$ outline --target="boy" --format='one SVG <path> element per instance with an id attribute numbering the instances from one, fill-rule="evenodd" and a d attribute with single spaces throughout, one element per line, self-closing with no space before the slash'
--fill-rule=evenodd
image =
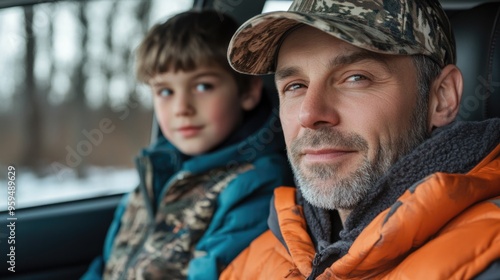
<path id="1" fill-rule="evenodd" d="M 276 115 L 271 113 L 270 103 L 262 94 L 262 81 L 258 78 L 237 73 L 231 69 L 226 59 L 226 52 L 229 40 L 239 25 L 226 15 L 213 11 L 188 11 L 152 28 L 139 46 L 137 54 L 137 79 L 150 85 L 154 95 L 154 110 L 161 132 L 158 140 L 137 159 L 141 185 L 129 194 L 117 211 L 107 237 L 102 260 L 95 261 L 84 278 L 94 277 L 136 279 L 217 279 L 220 272 L 242 249 L 267 228 L 268 206 L 274 187 L 294 183 L 287 163 L 281 129 Z"/>

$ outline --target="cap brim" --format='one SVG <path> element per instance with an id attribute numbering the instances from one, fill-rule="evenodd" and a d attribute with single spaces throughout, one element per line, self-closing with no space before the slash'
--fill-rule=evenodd
<path id="1" fill-rule="evenodd" d="M 370 27 L 367 23 L 356 21 L 352 19 L 346 19 L 344 15 L 330 15 L 326 16 L 305 14 L 298 12 L 288 12 L 280 11 L 262 14 L 249 19 L 236 31 L 231 40 L 228 49 L 228 59 L 231 66 L 238 72 L 248 74 L 271 74 L 275 72 L 275 58 L 283 36 L 286 32 L 298 24 L 305 24 L 323 31 L 339 39 L 361 48 L 375 52 L 389 54 L 431 54 L 427 50 L 419 48 L 413 44 L 406 42 L 402 39 L 395 38 L 390 34 L 390 30 L 386 31 Z"/>

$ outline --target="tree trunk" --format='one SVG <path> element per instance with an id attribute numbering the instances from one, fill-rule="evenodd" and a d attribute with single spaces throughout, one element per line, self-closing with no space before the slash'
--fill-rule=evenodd
<path id="1" fill-rule="evenodd" d="M 22 92 L 22 97 L 24 121 L 23 126 L 23 151 L 20 162 L 20 165 L 33 169 L 35 172 L 39 172 L 42 141 L 41 132 L 42 116 L 40 112 L 39 100 L 37 95 L 38 91 L 34 73 L 34 66 L 36 51 L 36 39 L 33 30 L 33 16 L 34 14 L 32 6 L 25 6 L 24 11 L 25 41 L 26 47 L 26 53 L 24 63 L 24 89 Z"/>
<path id="2" fill-rule="evenodd" d="M 82 31 L 80 44 L 81 48 L 81 58 L 77 65 L 76 65 L 72 74 L 72 82 L 73 102 L 72 106 L 75 108 L 76 116 L 75 134 L 77 141 L 75 147 L 77 152 L 79 152 L 81 157 L 81 162 L 74 168 L 79 179 L 85 176 L 86 158 L 95 148 L 96 147 L 90 147 L 90 151 L 88 151 L 89 145 L 80 145 L 84 141 L 89 142 L 84 138 L 83 129 L 86 129 L 88 114 L 88 110 L 85 98 L 85 87 L 87 80 L 84 70 L 88 57 L 88 50 L 87 46 L 88 42 L 88 19 L 86 13 L 86 3 L 80 2 L 78 5 L 78 16 L 81 33 Z"/>

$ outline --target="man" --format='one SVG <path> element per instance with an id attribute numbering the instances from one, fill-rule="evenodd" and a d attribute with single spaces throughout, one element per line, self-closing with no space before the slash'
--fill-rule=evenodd
<path id="1" fill-rule="evenodd" d="M 228 52 L 230 63 L 239 72 L 253 74 L 274 73 L 280 101 L 280 113 L 289 159 L 296 177 L 298 189 L 282 187 L 275 191 L 268 223 L 271 229 L 259 237 L 229 265 L 220 279 L 492 279 L 500 277 L 500 119 L 474 123 L 455 122 L 462 93 L 462 76 L 455 64 L 455 43 L 449 22 L 438 1 L 426 0 L 295 0 L 288 12 L 277 12 L 256 16 L 240 27 L 233 37 Z"/>

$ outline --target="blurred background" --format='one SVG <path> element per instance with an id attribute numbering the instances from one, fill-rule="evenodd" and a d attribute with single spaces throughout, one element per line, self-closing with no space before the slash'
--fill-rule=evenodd
<path id="1" fill-rule="evenodd" d="M 61 1 L 50 0 L 33 5 L 21 5 L 22 1 L 8 5 L 9 1 L 0 1 L 0 186 L 7 186 L 7 167 L 13 165 L 16 169 L 16 209 L 127 192 L 138 184 L 138 176 L 133 163 L 136 155 L 150 142 L 152 123 L 152 97 L 148 87 L 136 82 L 134 74 L 134 52 L 141 39 L 152 25 L 197 5 L 193 0 L 109 0 Z M 266 0 L 263 12 L 288 9 L 292 1 Z M 217 10 L 230 13 L 239 5 L 245 4 L 240 0 L 229 0 L 215 3 Z M 7 188 L 0 192 L 0 201 L 7 201 Z M 0 203 L 0 211 L 7 209 L 7 203 Z"/>
<path id="2" fill-rule="evenodd" d="M 153 123 L 152 94 L 147 86 L 137 83 L 134 74 L 135 50 L 147 31 L 153 24 L 166 20 L 175 14 L 196 7 L 209 7 L 233 15 L 241 22 L 259 12 L 279 9 L 286 10 L 292 2 L 287 0 L 38 0 L 0 0 L 0 224 L 0 261 L 5 267 L 0 272 L 0 279 L 76 279 L 86 271 L 91 260 L 102 253 L 102 244 L 117 205 L 125 193 L 136 187 L 139 181 L 133 162 L 141 149 L 149 145 L 152 137 L 158 129 Z M 15 193 L 8 191 L 12 181 L 8 166 L 15 167 Z M 10 241 L 15 234 L 15 257 L 6 255 L 14 250 Z M 15 230 L 5 227 L 13 221 L 17 224 Z M 15 211 L 6 207 L 12 207 L 12 194 L 15 199 Z M 16 275 L 10 269 L 14 257 Z"/>
<path id="3" fill-rule="evenodd" d="M 192 7 L 193 0 L 166 1 L 162 0 L 141 1 L 133 0 L 97 0 L 93 1 L 72 1 L 45 3 L 29 6 L 0 9 L 0 185 L 6 186 L 7 167 L 13 164 L 16 168 L 16 206 L 21 207 L 126 191 L 134 187 L 138 180 L 132 161 L 141 148 L 149 144 L 152 124 L 152 98 L 148 88 L 137 83 L 134 76 L 134 50 L 151 25 Z M 6 201 L 7 192 L 0 191 L 0 201 Z M 0 203 L 0 210 L 6 208 L 7 203 Z"/>

